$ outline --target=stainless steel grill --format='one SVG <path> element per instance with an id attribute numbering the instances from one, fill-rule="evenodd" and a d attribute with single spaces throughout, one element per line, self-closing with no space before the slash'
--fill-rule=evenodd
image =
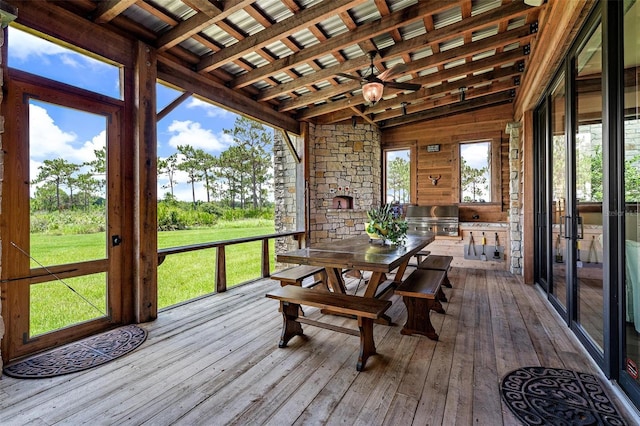
<path id="1" fill-rule="evenodd" d="M 458 206 L 452 205 L 443 205 L 439 206 L 408 206 L 405 217 L 408 225 L 408 234 L 433 233 L 438 236 L 459 236 L 459 230 Z"/>

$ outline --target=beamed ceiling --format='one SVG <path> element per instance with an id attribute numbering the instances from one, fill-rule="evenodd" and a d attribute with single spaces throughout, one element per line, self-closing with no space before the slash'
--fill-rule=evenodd
<path id="1" fill-rule="evenodd" d="M 514 101 L 532 47 L 542 7 L 531 7 L 518 0 L 190 0 L 51 0 L 36 7 L 58 8 L 108 29 L 154 46 L 158 53 L 158 76 L 175 86 L 177 80 L 188 95 L 204 84 L 214 85 L 207 97 L 216 103 L 289 129 L 294 121 L 308 121 L 316 123 L 369 122 L 383 128 L 465 112 Z M 406 70 L 393 76 L 393 82 L 418 84 L 421 88 L 413 92 L 385 86 L 382 100 L 374 105 L 365 105 L 360 82 L 339 74 L 367 77 L 370 72 L 370 52 L 377 52 L 373 60 L 376 75 L 398 64 L 405 64 Z"/>

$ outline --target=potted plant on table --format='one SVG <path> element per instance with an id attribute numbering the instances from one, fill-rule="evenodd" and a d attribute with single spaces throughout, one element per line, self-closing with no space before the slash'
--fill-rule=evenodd
<path id="1" fill-rule="evenodd" d="M 387 240 L 392 244 L 397 245 L 401 245 L 405 243 L 408 226 L 407 222 L 396 215 L 391 204 L 386 204 L 379 208 L 374 208 L 367 211 L 367 215 L 370 221 L 365 224 L 365 230 L 371 239 L 382 239 L 385 245 Z"/>

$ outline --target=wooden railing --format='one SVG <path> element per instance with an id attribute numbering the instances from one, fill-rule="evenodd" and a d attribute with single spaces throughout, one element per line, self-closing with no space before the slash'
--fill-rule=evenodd
<path id="1" fill-rule="evenodd" d="M 279 238 L 291 236 L 298 242 L 298 248 L 301 248 L 305 237 L 305 231 L 293 231 L 227 240 L 203 243 L 160 249 L 158 251 L 158 266 L 162 264 L 168 255 L 183 253 L 193 251 L 216 248 L 216 276 L 215 278 L 216 292 L 223 292 L 227 290 L 226 260 L 225 247 L 231 245 L 258 241 L 262 241 L 261 262 L 261 277 L 265 278 L 270 276 L 270 263 L 269 240 Z"/>

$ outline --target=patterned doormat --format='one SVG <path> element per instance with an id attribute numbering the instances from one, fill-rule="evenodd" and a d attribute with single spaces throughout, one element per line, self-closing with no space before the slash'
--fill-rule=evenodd
<path id="1" fill-rule="evenodd" d="M 576 372 L 569 370 L 540 367 L 525 367 L 513 371 L 504 377 L 501 384 L 501 391 L 502 397 L 513 413 L 526 425 L 626 425 L 624 420 L 606 394 L 597 378 L 590 374 Z"/>
<path id="2" fill-rule="evenodd" d="M 147 334 L 145 330 L 135 325 L 127 325 L 39 354 L 16 363 L 5 366 L 4 373 L 8 376 L 19 378 L 47 378 L 77 372 L 101 365 L 124 355 L 134 350 L 145 341 Z"/>

